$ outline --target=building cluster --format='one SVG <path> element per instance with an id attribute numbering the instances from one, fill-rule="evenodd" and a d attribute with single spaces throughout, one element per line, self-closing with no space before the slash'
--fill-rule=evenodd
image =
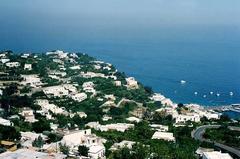
<path id="1" fill-rule="evenodd" d="M 77 63 L 79 56 L 74 53 L 70 53 L 58 50 L 54 50 L 46 53 L 54 64 L 47 68 L 44 76 L 34 73 L 35 66 L 33 62 L 11 61 L 7 53 L 0 54 L 0 63 L 8 69 L 13 68 L 22 68 L 21 79 L 18 83 L 19 87 L 24 88 L 26 87 L 31 89 L 26 93 L 18 93 L 22 96 L 38 93 L 42 93 L 40 97 L 34 98 L 34 105 L 39 106 L 38 110 L 34 110 L 27 105 L 17 110 L 18 114 L 5 119 L 0 116 L 0 125 L 7 126 L 13 126 L 11 118 L 23 119 L 29 124 L 37 122 L 37 114 L 51 121 L 50 126 L 52 132 L 62 135 L 62 140 L 55 142 L 48 143 L 49 137 L 43 133 L 28 132 L 21 132 L 21 138 L 20 140 L 21 148 L 17 149 L 15 142 L 2 142 L 9 147 L 8 151 L 0 154 L 0 158 L 7 158 L 11 159 L 20 158 L 62 159 L 67 157 L 60 152 L 60 146 L 65 146 L 69 148 L 70 155 L 88 159 L 105 159 L 106 149 L 104 145 L 107 141 L 93 133 L 90 129 L 101 132 L 117 131 L 123 133 L 129 130 L 133 130 L 137 124 L 144 120 L 148 110 L 143 104 L 132 100 L 123 98 L 119 99 L 117 95 L 113 93 L 106 94 L 99 90 L 98 83 L 92 79 L 100 78 L 111 80 L 115 87 L 113 88 L 124 88 L 129 91 L 133 91 L 142 87 L 133 77 L 121 78 L 118 79 L 117 72 L 111 64 L 100 61 L 91 61 L 86 63 L 92 64 L 90 71 L 84 70 L 85 65 Z M 149 113 L 150 115 L 157 113 L 167 115 L 171 115 L 174 121 L 174 126 L 184 126 L 188 123 L 199 123 L 201 118 L 205 117 L 210 120 L 219 120 L 220 114 L 211 110 L 207 110 L 200 106 L 195 104 L 188 104 L 181 107 L 169 99 L 158 93 L 154 93 L 149 99 L 149 103 L 161 103 L 162 107 Z M 94 97 L 100 103 L 99 107 L 104 114 L 101 121 L 89 120 L 95 122 L 84 123 L 85 129 L 79 130 L 79 127 L 75 125 L 72 128 L 70 122 L 67 126 L 63 128 L 56 124 L 55 119 L 57 115 L 61 115 L 75 119 L 74 117 L 86 118 L 90 116 L 87 111 L 82 111 L 70 110 L 64 107 L 68 103 L 80 105 L 86 103 Z M 153 140 L 163 140 L 174 143 L 176 140 L 174 133 L 169 130 L 169 126 L 153 123 L 149 123 L 149 127 L 154 133 L 149 137 Z M 123 122 L 111 123 L 115 117 L 109 113 L 112 108 L 121 108 L 121 103 L 132 102 L 138 106 L 131 110 Z M 132 149 L 137 142 L 124 140 L 123 141 L 114 143 L 109 150 L 115 151 L 125 147 Z M 203 152 L 199 155 L 204 159 L 225 158 L 231 158 L 228 154 L 212 151 L 214 152 Z M 21 54 L 22 59 L 34 58 L 38 62 L 43 60 L 36 55 L 28 54 Z M 89 150 L 87 156 L 79 156 L 78 148 L 83 146 Z M 40 149 L 32 144 L 41 138 L 43 144 Z M 72 82 L 72 78 L 80 78 L 79 82 Z M 0 97 L 3 93 L 2 88 L 0 90 Z M 62 102 L 60 105 L 58 102 Z"/>
<path id="2" fill-rule="evenodd" d="M 122 123 L 115 123 L 103 125 L 99 124 L 99 122 L 90 122 L 88 123 L 84 126 L 91 128 L 96 129 L 94 130 L 105 131 L 109 131 L 113 130 L 121 132 L 125 132 L 127 130 L 131 128 L 134 128 L 134 124 Z"/>

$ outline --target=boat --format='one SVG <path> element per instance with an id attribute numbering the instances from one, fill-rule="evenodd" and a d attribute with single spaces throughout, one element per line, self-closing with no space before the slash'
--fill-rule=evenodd
<path id="1" fill-rule="evenodd" d="M 185 80 L 181 80 L 180 82 L 181 84 L 185 84 L 187 82 Z"/>
<path id="2" fill-rule="evenodd" d="M 204 98 L 208 97 L 206 96 L 208 95 L 203 95 Z"/>
<path id="3" fill-rule="evenodd" d="M 211 95 L 213 95 L 213 92 L 210 92 Z"/>
<path id="4" fill-rule="evenodd" d="M 218 93 L 215 95 L 218 97 L 221 95 Z"/>
<path id="5" fill-rule="evenodd" d="M 194 92 L 195 95 L 199 94 L 197 93 L 199 92 Z"/>
<path id="6" fill-rule="evenodd" d="M 235 94 L 232 92 L 229 93 L 231 97 L 232 96 Z"/>

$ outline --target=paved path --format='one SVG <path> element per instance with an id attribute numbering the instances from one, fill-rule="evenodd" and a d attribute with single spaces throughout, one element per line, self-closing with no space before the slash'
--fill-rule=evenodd
<path id="1" fill-rule="evenodd" d="M 236 155 L 240 158 L 240 150 L 234 148 L 226 145 L 211 141 L 203 138 L 203 135 L 206 129 L 210 128 L 214 129 L 215 127 L 215 129 L 220 127 L 220 125 L 203 125 L 205 126 L 201 126 L 197 128 L 193 131 L 191 135 L 192 135 L 192 137 L 196 140 L 203 141 L 211 143 L 214 143 L 215 146 L 225 150 L 232 153 Z"/>

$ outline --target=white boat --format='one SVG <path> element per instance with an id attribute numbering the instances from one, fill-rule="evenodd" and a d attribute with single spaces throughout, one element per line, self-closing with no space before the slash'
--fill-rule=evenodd
<path id="1" fill-rule="evenodd" d="M 199 92 L 194 92 L 195 95 L 199 94 L 197 93 Z"/>
<path id="2" fill-rule="evenodd" d="M 204 98 L 208 97 L 206 96 L 208 95 L 203 95 Z"/>
<path id="3" fill-rule="evenodd" d="M 211 95 L 213 95 L 213 92 L 210 92 Z"/>
<path id="4" fill-rule="evenodd" d="M 181 80 L 180 82 L 181 84 L 185 84 L 187 82 L 185 80 Z"/>
<path id="5" fill-rule="evenodd" d="M 231 97 L 232 96 L 235 94 L 232 92 L 229 93 Z"/>
<path id="6" fill-rule="evenodd" d="M 219 97 L 221 95 L 218 93 L 215 95 Z"/>

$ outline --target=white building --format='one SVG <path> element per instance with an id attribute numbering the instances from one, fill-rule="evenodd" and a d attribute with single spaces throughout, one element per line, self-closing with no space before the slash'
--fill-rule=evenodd
<path id="1" fill-rule="evenodd" d="M 88 156 L 92 159 L 105 159 L 105 147 L 102 145 L 92 145 L 94 146 L 90 146 L 88 152 Z"/>
<path id="2" fill-rule="evenodd" d="M 68 53 L 64 53 L 64 51 L 58 50 L 54 50 L 56 51 L 46 52 L 46 55 L 56 55 L 60 58 L 67 58 L 68 57 Z"/>
<path id="3" fill-rule="evenodd" d="M 152 137 L 152 139 L 160 139 L 168 141 L 175 141 L 175 136 L 174 138 L 173 133 L 167 132 L 160 132 L 158 131 L 154 133 Z"/>
<path id="4" fill-rule="evenodd" d="M 45 140 L 47 139 L 47 136 L 42 134 L 39 134 L 31 132 L 20 132 L 21 134 L 21 146 L 23 146 L 25 148 L 31 148 L 32 146 L 33 141 L 39 137 L 40 135 L 44 141 Z"/>
<path id="5" fill-rule="evenodd" d="M 150 98 L 151 100 L 156 101 L 160 101 L 160 102 L 165 99 L 165 96 L 162 95 L 158 93 L 154 93 Z"/>
<path id="6" fill-rule="evenodd" d="M 176 122 L 174 123 L 184 123 L 188 121 L 195 122 L 200 122 L 200 116 L 197 114 L 187 114 L 185 115 L 181 114 L 176 117 Z"/>
<path id="7" fill-rule="evenodd" d="M 20 112 L 19 114 L 24 117 L 26 122 L 28 122 L 33 123 L 37 121 L 35 118 L 35 116 L 32 109 L 28 108 L 29 107 L 24 107 Z"/>
<path id="8" fill-rule="evenodd" d="M 32 70 L 32 64 L 25 64 L 24 66 L 24 70 Z"/>
<path id="9" fill-rule="evenodd" d="M 234 159 L 227 153 L 223 153 L 216 151 L 212 151 L 214 152 L 203 152 L 203 157 L 201 158 L 206 159 Z"/>
<path id="10" fill-rule="evenodd" d="M 28 53 L 24 53 L 24 54 L 20 56 L 23 58 L 27 58 L 31 55 Z"/>
<path id="11" fill-rule="evenodd" d="M 124 132 L 129 129 L 134 127 L 134 124 L 120 123 L 111 124 L 103 125 L 99 124 L 99 122 L 91 122 L 85 125 L 86 126 L 87 126 L 91 128 L 93 128 L 97 130 L 104 131 L 109 131 L 114 130 L 122 132 Z"/>
<path id="12" fill-rule="evenodd" d="M 42 112 L 43 110 L 43 114 L 41 113 L 43 115 L 47 115 L 49 112 L 50 111 L 54 113 L 55 114 L 65 114 L 66 112 L 64 108 L 61 108 L 55 105 L 56 104 L 49 103 L 49 101 L 45 99 L 38 99 L 37 101 L 36 99 L 36 104 L 38 104 L 41 108 Z"/>
<path id="13" fill-rule="evenodd" d="M 85 93 L 79 93 L 69 96 L 74 100 L 80 102 L 81 102 L 86 99 L 87 99 L 87 94 Z"/>
<path id="14" fill-rule="evenodd" d="M 77 115 L 81 118 L 86 118 L 87 116 L 88 115 L 84 112 L 77 112 L 75 113 L 70 113 L 70 118 L 72 118 L 76 115 Z"/>
<path id="15" fill-rule="evenodd" d="M 74 70 L 80 70 L 81 69 L 80 65 L 74 65 L 76 66 L 69 67 L 69 69 Z"/>
<path id="16" fill-rule="evenodd" d="M 101 67 L 100 65 L 94 65 L 94 68 L 98 70 L 102 68 Z"/>
<path id="17" fill-rule="evenodd" d="M 159 131 L 164 132 L 168 131 L 169 128 L 167 127 L 169 126 L 157 124 L 151 124 L 150 127 L 154 130 L 155 130 Z"/>
<path id="18" fill-rule="evenodd" d="M 40 79 L 38 75 L 31 74 L 33 75 L 21 75 L 21 76 L 23 79 L 20 84 L 24 85 L 24 86 L 28 85 L 32 87 L 39 87 L 43 85 L 43 84 Z"/>
<path id="19" fill-rule="evenodd" d="M 103 121 L 107 121 L 112 119 L 112 117 L 105 115 L 104 115 L 102 119 Z"/>
<path id="20" fill-rule="evenodd" d="M 11 68 L 15 67 L 19 67 L 20 65 L 20 63 L 18 62 L 8 62 L 7 61 L 6 66 Z"/>
<path id="21" fill-rule="evenodd" d="M 67 90 L 72 93 L 77 93 L 77 89 L 74 85 L 70 84 L 63 84 L 62 86 Z"/>
<path id="22" fill-rule="evenodd" d="M 106 76 L 105 75 L 101 73 L 89 72 L 83 73 L 85 72 L 82 72 L 80 73 L 82 77 L 87 78 L 92 78 L 97 77 L 106 78 Z"/>
<path id="23" fill-rule="evenodd" d="M 9 62 L 10 60 L 11 59 L 3 58 L 1 60 L 0 58 L 1 63 L 4 63 L 2 64 Z"/>
<path id="24" fill-rule="evenodd" d="M 220 119 L 220 114 L 219 113 L 207 112 L 202 115 L 204 116 L 208 119 L 210 120 L 211 119 L 216 119 L 214 120 Z"/>
<path id="25" fill-rule="evenodd" d="M 94 159 L 103 158 L 105 158 L 105 148 L 103 145 L 103 139 L 102 139 L 98 137 L 94 134 L 91 134 L 91 129 L 87 129 L 85 130 L 81 130 L 73 132 L 70 133 L 64 136 L 61 142 L 62 143 L 69 147 L 71 152 L 73 152 L 73 153 L 78 151 L 78 146 L 83 145 L 89 148 L 88 156 L 89 156 Z"/>
<path id="26" fill-rule="evenodd" d="M 114 84 L 117 86 L 121 86 L 121 84 L 122 86 L 121 81 L 114 81 Z"/>
<path id="27" fill-rule="evenodd" d="M 78 112 L 75 114 L 79 115 L 80 118 L 87 118 L 87 114 L 84 112 Z"/>
<path id="28" fill-rule="evenodd" d="M 141 119 L 134 117 L 129 117 L 125 119 L 127 120 L 127 121 L 139 123 L 141 120 Z"/>
<path id="29" fill-rule="evenodd" d="M 65 159 L 66 157 L 66 155 L 54 153 L 49 153 L 39 152 L 29 149 L 19 149 L 13 152 L 7 151 L 3 153 L 0 154 L 0 158 L 3 159 L 38 159 L 36 158 L 41 159 Z"/>
<path id="30" fill-rule="evenodd" d="M 47 95 L 52 95 L 56 97 L 58 97 L 67 96 L 69 93 L 69 91 L 62 86 L 60 85 L 58 86 L 52 86 L 43 88 L 43 92 Z"/>
<path id="31" fill-rule="evenodd" d="M 82 86 L 84 91 L 87 92 L 95 94 L 96 92 L 96 90 L 94 88 L 94 83 L 92 82 L 84 82 Z"/>
<path id="32" fill-rule="evenodd" d="M 12 126 L 12 123 L 8 120 L 0 117 L 0 125 L 8 126 Z"/>
<path id="33" fill-rule="evenodd" d="M 132 149 L 133 146 L 136 142 L 124 140 L 119 143 L 116 143 L 112 145 L 110 149 L 111 151 L 115 151 L 119 149 L 121 149 L 125 147 L 129 149 Z"/>
<path id="34" fill-rule="evenodd" d="M 138 82 L 136 81 L 134 77 L 128 77 L 130 78 L 126 78 L 127 86 L 127 88 L 132 89 L 136 89 L 140 86 L 138 86 Z"/>

